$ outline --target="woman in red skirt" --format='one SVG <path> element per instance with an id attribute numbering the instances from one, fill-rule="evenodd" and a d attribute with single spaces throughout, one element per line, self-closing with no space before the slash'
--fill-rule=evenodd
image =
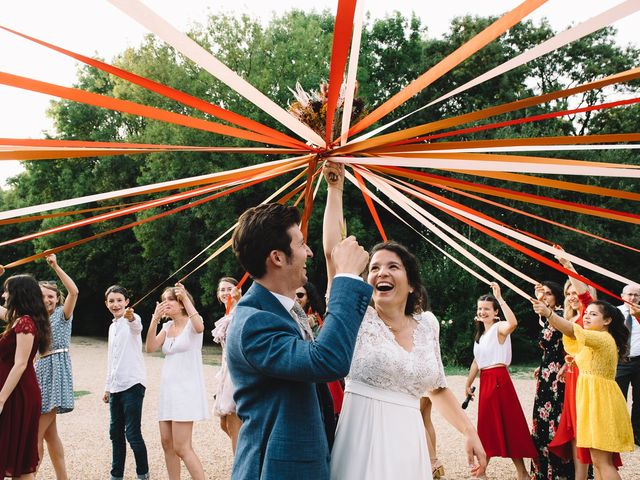
<path id="1" fill-rule="evenodd" d="M 511 345 L 510 334 L 517 328 L 517 319 L 502 297 L 498 283 L 492 283 L 491 287 L 494 295 L 483 295 L 478 299 L 476 316 L 477 328 L 474 346 L 474 360 L 471 366 L 466 385 L 466 393 L 473 397 L 472 384 L 480 370 L 480 383 L 478 413 L 478 432 L 488 458 L 493 457 L 511 458 L 516 468 L 518 480 L 525 480 L 530 478 L 523 458 L 537 458 L 537 453 L 524 415 L 507 368 L 511 361 Z M 500 309 L 505 317 L 505 321 L 500 321 Z"/>

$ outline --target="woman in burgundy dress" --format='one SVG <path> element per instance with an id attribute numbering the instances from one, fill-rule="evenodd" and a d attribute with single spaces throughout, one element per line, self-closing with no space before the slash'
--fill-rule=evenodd
<path id="1" fill-rule="evenodd" d="M 33 479 L 38 463 L 38 427 L 41 405 L 41 397 L 32 360 L 38 350 L 41 354 L 48 350 L 51 336 L 48 315 L 43 301 L 40 287 L 35 279 L 28 275 L 16 275 L 5 280 L 3 297 L 5 301 L 5 305 L 0 314 L 7 323 L 5 330 L 0 339 L 0 477 L 13 477 L 23 479 Z"/>

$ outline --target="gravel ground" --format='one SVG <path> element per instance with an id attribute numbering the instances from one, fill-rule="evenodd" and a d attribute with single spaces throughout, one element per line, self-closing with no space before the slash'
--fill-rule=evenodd
<path id="1" fill-rule="evenodd" d="M 65 449 L 67 465 L 71 479 L 109 479 L 111 446 L 108 434 L 109 417 L 108 406 L 101 401 L 104 385 L 107 351 L 106 341 L 73 336 L 71 351 L 74 374 L 74 390 L 85 394 L 78 398 L 74 412 L 58 416 L 58 427 Z M 212 416 L 211 420 L 195 423 L 193 440 L 194 448 L 202 461 L 207 479 L 229 479 L 231 470 L 232 456 L 229 440 L 219 427 L 217 418 Z M 151 479 L 167 479 L 156 416 L 162 357 L 145 355 L 148 379 L 144 408 L 142 429 L 149 453 Z M 438 453 L 445 466 L 447 480 L 468 478 L 462 436 L 445 422 L 435 411 L 433 417 L 437 433 Z M 526 415 L 531 412 L 535 386 L 534 380 L 516 378 L 514 383 Z M 510 460 L 497 458 L 491 461 L 487 474 L 491 479 L 507 479 L 515 477 L 515 470 Z M 640 479 L 640 449 L 636 448 L 635 452 L 622 455 L 624 466 L 620 473 L 623 479 Z M 215 376 L 218 366 L 204 365 L 208 396 L 212 400 L 215 387 Z M 462 397 L 465 378 L 461 376 L 449 376 L 448 383 L 458 397 Z M 38 479 L 55 479 L 49 458 L 47 454 L 38 475 Z M 125 473 L 125 479 L 135 479 L 135 468 L 132 452 L 128 449 Z M 477 403 L 472 401 L 467 411 L 475 424 Z M 188 472 L 183 468 L 182 479 L 189 479 Z"/>

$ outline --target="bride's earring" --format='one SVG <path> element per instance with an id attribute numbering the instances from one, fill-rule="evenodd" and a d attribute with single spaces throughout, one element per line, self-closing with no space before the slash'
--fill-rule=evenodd
<path id="1" fill-rule="evenodd" d="M 477 315 L 476 317 L 475 315 L 474 320 L 474 321 L 479 322 L 480 322 L 480 320 Z"/>

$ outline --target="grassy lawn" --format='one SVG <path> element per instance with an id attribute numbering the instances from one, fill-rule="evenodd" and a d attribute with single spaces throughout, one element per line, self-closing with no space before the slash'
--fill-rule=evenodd
<path id="1" fill-rule="evenodd" d="M 83 390 L 73 391 L 74 399 L 77 399 L 83 396 L 87 395 L 91 393 L 90 391 Z"/>

